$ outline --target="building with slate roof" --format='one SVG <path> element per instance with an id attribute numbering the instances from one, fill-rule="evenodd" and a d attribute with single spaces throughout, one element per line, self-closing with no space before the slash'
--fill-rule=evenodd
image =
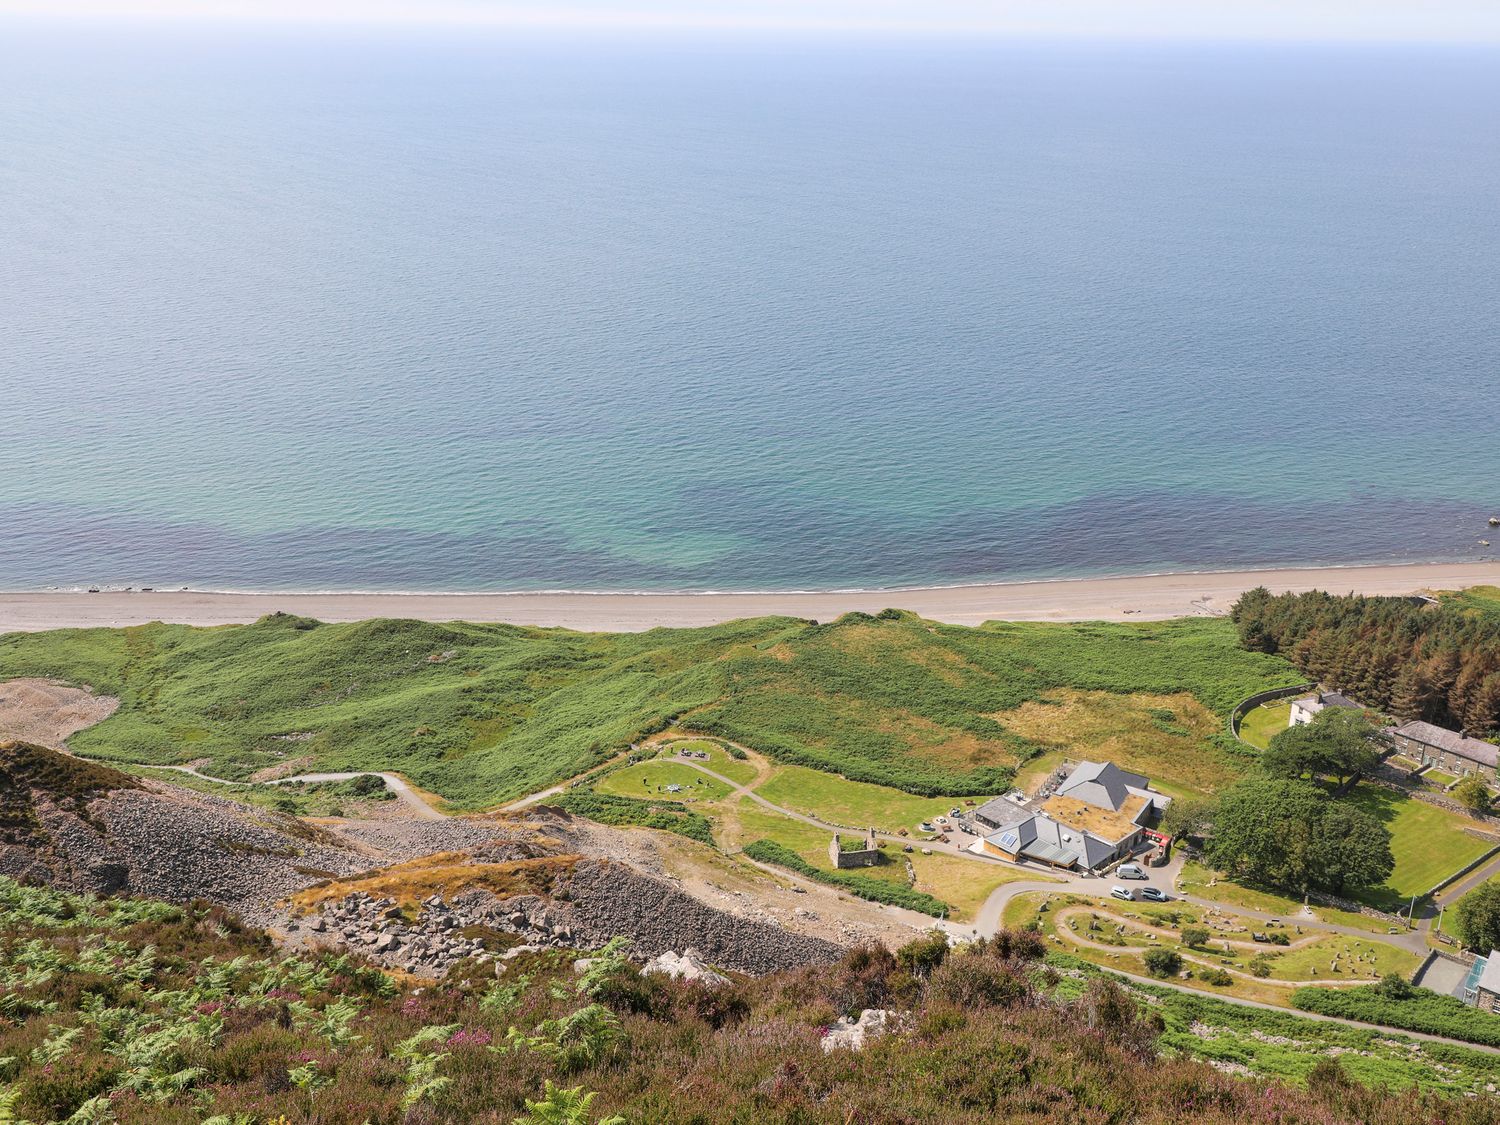
<path id="1" fill-rule="evenodd" d="M 1412 721 L 1389 731 L 1389 736 L 1399 752 L 1421 763 L 1461 776 L 1477 774 L 1489 781 L 1497 777 L 1497 765 L 1500 761 L 1500 747 L 1426 722 Z"/>
<path id="2" fill-rule="evenodd" d="M 979 844 L 982 852 L 1010 860 L 1030 859 L 1064 868 L 1094 870 L 1136 851 L 1148 827 L 1172 799 L 1152 789 L 1146 776 L 1124 771 L 1112 763 L 1081 762 L 1050 796 L 1037 803 L 998 797 L 977 809 L 974 817 L 983 827 L 993 829 Z"/>

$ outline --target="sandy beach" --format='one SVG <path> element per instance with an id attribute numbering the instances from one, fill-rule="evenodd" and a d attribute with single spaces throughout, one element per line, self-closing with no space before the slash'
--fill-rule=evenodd
<path id="1" fill-rule="evenodd" d="M 847 611 L 873 612 L 896 606 L 942 622 L 973 625 L 989 620 L 1050 621 L 1162 619 L 1179 616 L 1224 614 L 1243 590 L 1263 585 L 1276 592 L 1321 588 L 1337 593 L 1397 595 L 1500 583 L 1500 560 L 1483 562 L 1265 570 L 1046 581 L 857 592 L 663 594 L 482 594 L 115 592 L 0 593 L 0 632 L 76 627 L 123 626 L 155 621 L 202 625 L 242 624 L 278 610 L 334 622 L 382 617 L 500 622 L 600 631 L 636 631 L 657 627 L 696 626 L 774 613 L 827 621 Z"/>

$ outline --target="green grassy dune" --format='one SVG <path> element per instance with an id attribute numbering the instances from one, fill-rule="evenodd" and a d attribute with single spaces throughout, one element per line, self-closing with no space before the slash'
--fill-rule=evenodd
<path id="1" fill-rule="evenodd" d="M 250 625 L 207 629 L 158 624 L 118 630 L 73 630 L 0 636 L 0 677 L 42 675 L 88 685 L 122 699 L 117 714 L 69 742 L 80 753 L 119 762 L 174 764 L 204 759 L 215 774 L 232 780 L 287 762 L 318 769 L 369 768 L 398 771 L 459 809 L 478 809 L 539 789 L 598 765 L 632 742 L 673 725 L 737 741 L 773 758 L 927 796 L 982 794 L 1001 790 L 1042 745 L 1006 726 L 1007 713 L 1062 689 L 1126 694 L 1187 692 L 1219 716 L 1253 691 L 1296 681 L 1298 675 L 1281 658 L 1241 651 L 1228 621 L 1190 620 L 1135 624 L 992 624 L 977 628 L 941 625 L 891 610 L 875 617 L 855 613 L 825 625 L 781 617 L 633 634 L 588 634 L 502 625 L 436 624 L 391 619 L 335 625 L 277 614 Z M 1209 735 L 1200 742 L 1205 754 L 1224 752 Z"/>

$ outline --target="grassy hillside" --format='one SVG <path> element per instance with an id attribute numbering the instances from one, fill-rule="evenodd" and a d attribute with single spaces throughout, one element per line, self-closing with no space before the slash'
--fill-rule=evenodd
<path id="1" fill-rule="evenodd" d="M 1008 931 L 989 943 L 949 952 L 944 942 L 918 941 L 897 954 L 860 948 L 832 966 L 734 982 L 719 989 L 643 975 L 613 955 L 576 974 L 571 950 L 522 954 L 501 978 L 471 963 L 437 985 L 400 982 L 347 955 L 283 953 L 218 911 L 127 899 L 98 900 L 0 881 L 0 976 L 4 977 L 5 1019 L 0 1020 L 0 1120 L 170 1125 L 419 1125 L 532 1125 L 616 1121 L 623 1125 L 899 1125 L 943 1121 L 1122 1124 L 1133 1122 L 1491 1125 L 1500 1119 L 1500 1102 L 1487 1092 L 1500 1077 L 1500 1058 L 1479 1051 L 1230 1005 L 1149 986 L 1121 987 L 1066 956 L 1044 967 L 1040 940 Z M 889 1036 L 857 1052 L 821 1048 L 826 1027 L 867 1007 L 896 1011 Z M 589 1113 L 564 1108 L 593 1092 Z"/>
<path id="2" fill-rule="evenodd" d="M 116 715 L 70 740 L 77 752 L 122 762 L 179 763 L 204 759 L 217 775 L 237 780 L 269 766 L 397 770 L 459 808 L 479 808 L 544 787 L 596 765 L 634 740 L 676 724 L 735 740 L 778 759 L 926 795 L 990 793 L 1005 788 L 1018 765 L 1047 750 L 1067 751 L 1070 737 L 1051 738 L 1017 710 L 1071 691 L 1079 696 L 1180 696 L 1221 718 L 1240 697 L 1298 678 L 1281 658 L 1240 650 L 1232 625 L 1212 619 L 1135 624 L 945 626 L 890 611 L 877 617 L 855 614 L 825 625 L 778 617 L 640 634 L 586 634 L 498 625 L 438 624 L 390 620 L 334 625 L 278 614 L 247 626 L 202 629 L 158 624 L 120 630 L 76 630 L 0 636 L 0 676 L 45 675 L 89 685 L 122 698 Z M 1160 707 L 1142 705 L 1144 736 L 1183 759 L 1209 758 L 1213 776 L 1232 775 L 1235 764 L 1201 718 L 1185 725 Z"/>

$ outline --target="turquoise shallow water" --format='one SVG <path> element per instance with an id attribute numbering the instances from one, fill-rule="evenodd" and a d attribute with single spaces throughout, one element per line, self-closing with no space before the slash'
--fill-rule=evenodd
<path id="1" fill-rule="evenodd" d="M 11 25 L 0 36 L 0 588 L 97 583 L 327 589 L 733 589 L 842 587 L 1281 564 L 1476 557 L 1499 499 L 1500 55 L 1496 51 L 675 41 L 583 44 L 534 39 L 140 30 L 104 35 Z"/>

